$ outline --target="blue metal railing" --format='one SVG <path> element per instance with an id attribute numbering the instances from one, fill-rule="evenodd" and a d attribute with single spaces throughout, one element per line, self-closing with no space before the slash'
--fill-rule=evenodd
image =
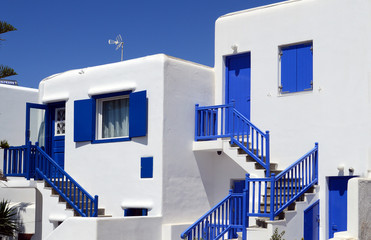
<path id="1" fill-rule="evenodd" d="M 230 133 L 227 125 L 228 117 L 233 106 L 232 104 L 211 106 L 206 106 L 200 107 L 197 103 L 195 106 L 195 141 L 208 140 L 225 137 L 230 137 Z"/>
<path id="2" fill-rule="evenodd" d="M 193 224 L 189 227 L 181 234 L 181 238 L 191 240 L 211 240 L 224 239 L 229 238 L 236 237 L 236 232 L 241 231 L 246 228 L 246 224 L 247 218 L 243 218 L 243 210 L 246 206 L 246 202 L 244 202 L 245 197 L 240 193 L 233 193 L 230 191 L 229 195 L 213 208 L 210 210 Z"/>
<path id="3" fill-rule="evenodd" d="M 236 232 L 242 232 L 242 239 L 246 240 L 247 236 L 246 229 L 249 225 L 249 216 L 262 217 L 268 217 L 272 220 L 287 207 L 306 192 L 311 187 L 318 182 L 318 143 L 316 143 L 314 148 L 307 153 L 298 160 L 276 176 L 273 173 L 271 177 L 263 178 L 251 178 L 246 173 L 245 188 L 242 194 L 237 194 L 230 191 L 229 195 L 213 208 L 204 215 L 181 234 L 181 238 L 185 239 L 210 240 L 224 239 L 228 232 L 228 238 L 236 237 Z"/>
<path id="4" fill-rule="evenodd" d="M 4 176 L 16 176 L 25 177 L 28 179 L 33 178 L 37 179 L 42 178 L 61 196 L 65 199 L 67 203 L 77 211 L 82 217 L 96 217 L 98 214 L 98 196 L 93 197 L 84 189 L 66 172 L 47 154 L 38 146 L 29 144 L 23 146 L 15 147 L 11 147 L 7 149 L 4 149 Z"/>
<path id="5" fill-rule="evenodd" d="M 40 147 L 36 146 L 35 167 L 37 175 L 41 177 L 63 197 L 81 216 L 86 217 L 97 217 L 98 213 L 98 196 L 93 197 L 84 189 L 66 172 L 49 156 L 43 151 Z"/>
<path id="6" fill-rule="evenodd" d="M 3 171 L 4 175 L 9 176 L 16 176 L 27 177 L 28 170 L 29 156 L 28 152 L 29 150 L 28 146 L 24 145 L 23 146 L 11 147 L 4 149 L 4 156 L 3 161 L 4 165 Z"/>
<path id="7" fill-rule="evenodd" d="M 270 177 L 270 150 L 269 131 L 263 132 L 259 129 L 253 124 L 245 117 L 239 112 L 233 108 L 231 120 L 233 124 L 232 123 L 231 130 L 231 144 L 236 144 L 257 162 L 266 169 L 266 177 Z"/>
<path id="8" fill-rule="evenodd" d="M 249 175 L 246 176 L 246 182 L 250 197 L 248 209 L 249 209 L 248 216 L 268 217 L 272 220 L 280 213 L 303 194 L 311 187 L 318 182 L 318 143 L 316 143 L 314 148 L 299 159 L 285 170 L 277 175 L 273 174 L 270 178 L 249 178 Z"/>
<path id="9" fill-rule="evenodd" d="M 195 106 L 195 141 L 206 140 L 211 140 L 226 137 L 231 137 L 231 144 L 236 144 L 257 162 L 266 169 L 266 177 L 270 176 L 270 151 L 269 131 L 263 132 L 253 124 L 244 116 L 233 107 L 233 104 L 220 105 L 214 106 L 206 106 L 200 107 L 197 103 Z"/>

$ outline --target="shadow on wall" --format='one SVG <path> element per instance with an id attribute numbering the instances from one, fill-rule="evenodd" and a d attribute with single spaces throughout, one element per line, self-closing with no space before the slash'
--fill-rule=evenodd
<path id="1" fill-rule="evenodd" d="M 218 155 L 216 151 L 214 152 L 199 151 L 194 153 L 196 159 L 200 174 L 204 187 L 205 191 L 207 195 L 210 206 L 213 206 L 218 203 L 227 196 L 231 187 L 231 181 L 235 179 L 245 179 L 246 171 L 242 168 L 232 159 L 225 154 Z"/>

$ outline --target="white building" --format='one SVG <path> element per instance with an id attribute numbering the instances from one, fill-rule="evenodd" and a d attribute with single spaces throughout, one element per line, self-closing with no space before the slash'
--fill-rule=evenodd
<path id="1" fill-rule="evenodd" d="M 219 18 L 216 22 L 214 69 L 161 54 L 117 63 L 70 71 L 49 77 L 40 82 L 38 104 L 29 104 L 26 131 L 26 141 L 32 144 L 7 151 L 8 188 L 27 187 L 34 189 L 36 206 L 34 239 L 179 239 L 181 233 L 189 239 L 217 239 L 221 237 L 248 239 L 270 239 L 275 229 L 285 232 L 284 239 L 330 239 L 337 232 L 360 228 L 370 220 L 367 214 L 356 224 L 347 223 L 347 182 L 354 176 L 368 177 L 371 167 L 371 97 L 371 52 L 368 44 L 371 40 L 371 2 L 362 0 L 293 0 L 229 14 Z M 350 231 L 354 239 L 371 236 L 370 229 Z M 350 200 L 360 206 L 366 205 L 356 196 Z M 10 157 L 10 152 L 25 156 L 22 163 L 19 158 Z M 86 217 L 73 217 L 74 211 L 65 208 L 72 205 L 78 214 Z M 41 179 L 45 180 L 57 189 L 52 191 Z M 76 185 L 75 181 L 86 190 L 87 194 Z M 57 202 L 64 197 L 68 204 Z M 369 197 L 371 193 L 367 192 L 359 195 Z M 28 149 L 33 149 L 28 159 Z M 191 225 L 204 214 L 203 218 Z"/>

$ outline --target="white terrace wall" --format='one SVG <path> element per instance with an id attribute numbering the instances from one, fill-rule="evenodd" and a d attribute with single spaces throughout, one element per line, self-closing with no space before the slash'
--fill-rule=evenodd
<path id="1" fill-rule="evenodd" d="M 38 90 L 36 89 L 0 84 L 0 140 L 7 140 L 10 146 L 17 146 L 25 144 L 25 129 L 26 107 L 26 102 L 37 102 L 38 96 Z M 0 169 L 3 170 L 3 151 L 4 150 L 0 149 Z"/>
<path id="2" fill-rule="evenodd" d="M 281 168 L 285 168 L 314 146 L 314 142 L 319 142 L 320 154 L 319 166 L 320 170 L 321 228 L 321 239 L 328 235 L 324 229 L 327 225 L 326 184 L 326 176 L 335 176 L 339 174 L 336 166 L 344 164 L 346 176 L 349 168 L 353 167 L 356 175 L 365 176 L 371 167 L 371 116 L 371 49 L 369 45 L 371 41 L 371 2 L 362 0 L 349 1 L 345 0 L 300 0 L 285 2 L 249 10 L 229 14 L 218 19 L 216 23 L 215 60 L 216 88 L 215 87 L 216 104 L 224 103 L 225 69 L 225 56 L 247 52 L 251 53 L 251 121 L 263 130 L 271 130 L 271 161 L 278 162 Z M 313 41 L 313 91 L 279 94 L 279 47 L 286 44 L 300 43 L 306 41 Z M 232 45 L 237 45 L 237 52 L 233 53 Z"/>

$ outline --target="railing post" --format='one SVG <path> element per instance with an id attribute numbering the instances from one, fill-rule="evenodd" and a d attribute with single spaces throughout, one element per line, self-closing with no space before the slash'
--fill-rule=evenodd
<path id="1" fill-rule="evenodd" d="M 98 197 L 96 194 L 94 197 L 94 212 L 93 217 L 97 217 L 98 215 Z"/>
<path id="2" fill-rule="evenodd" d="M 198 116 L 198 110 L 199 104 L 195 104 L 195 141 L 199 140 L 197 139 L 198 133 L 198 126 L 199 128 L 198 121 L 199 123 Z"/>
<path id="3" fill-rule="evenodd" d="M 266 131 L 266 144 L 265 148 L 266 152 L 266 163 L 265 161 L 266 167 L 266 177 L 270 177 L 270 136 L 269 131 Z"/>
<path id="4" fill-rule="evenodd" d="M 4 164 L 3 167 L 4 167 L 3 169 L 3 173 L 5 177 L 7 173 L 7 162 L 8 148 L 5 148 L 4 151 L 3 160 Z"/>
<path id="5" fill-rule="evenodd" d="M 274 196 L 275 188 L 275 175 L 276 174 L 272 173 L 271 178 L 271 186 L 270 203 L 270 220 L 273 221 L 275 216 L 274 208 L 275 202 L 275 194 Z"/>
<path id="6" fill-rule="evenodd" d="M 30 180 L 31 172 L 31 168 L 30 164 L 31 158 L 31 143 L 29 142 L 27 142 L 26 149 L 25 157 L 26 179 L 29 180 Z"/>
<path id="7" fill-rule="evenodd" d="M 316 149 L 315 154 L 315 176 L 317 180 L 318 183 L 318 142 L 316 142 L 315 145 Z"/>
<path id="8" fill-rule="evenodd" d="M 246 174 L 245 183 L 245 187 L 243 191 L 243 225 L 242 240 L 246 240 L 247 239 L 247 235 L 246 228 L 248 228 L 249 224 L 249 218 L 248 214 L 249 210 L 249 175 L 251 174 Z"/>

